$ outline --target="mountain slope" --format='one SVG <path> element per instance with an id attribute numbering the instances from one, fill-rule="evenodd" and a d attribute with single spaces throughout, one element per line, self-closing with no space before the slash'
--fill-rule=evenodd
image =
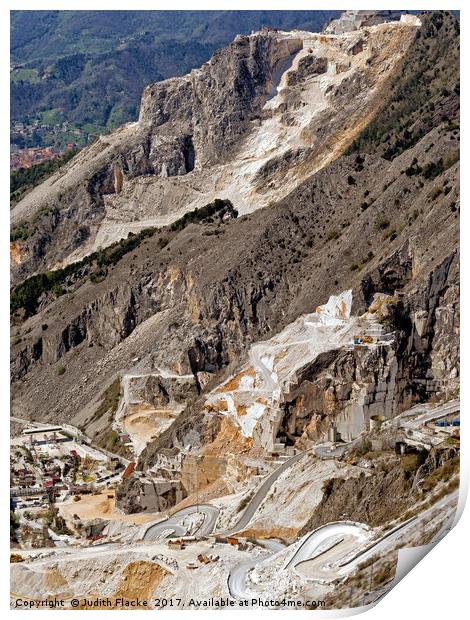
<path id="1" fill-rule="evenodd" d="M 259 33 L 246 37 L 238 37 L 231 45 L 214 55 L 210 62 L 187 76 L 158 83 L 145 89 L 138 123 L 126 125 L 83 151 L 65 168 L 27 195 L 12 211 L 12 224 L 24 228 L 27 221 L 34 221 L 30 237 L 22 243 L 19 254 L 22 258 L 14 269 L 15 277 L 22 278 L 32 272 L 71 262 L 145 227 L 167 225 L 188 211 L 201 207 L 217 198 L 229 198 L 241 215 L 273 203 L 286 195 L 304 180 L 340 155 L 363 129 L 382 104 L 384 92 L 395 74 L 400 60 L 415 36 L 418 22 L 414 19 L 403 22 L 386 23 L 338 36 L 304 32 L 282 33 Z"/>
<path id="2" fill-rule="evenodd" d="M 13 11 L 11 15 L 11 51 L 12 63 L 16 68 L 11 72 L 12 102 L 12 120 L 22 121 L 53 111 L 77 127 L 90 126 L 98 128 L 114 127 L 136 118 L 141 92 L 146 84 L 185 73 L 206 61 L 217 48 L 226 44 L 238 34 L 258 30 L 263 24 L 288 29 L 295 27 L 319 31 L 337 11 L 68 11 Z"/>
<path id="3" fill-rule="evenodd" d="M 284 157 L 285 179 L 296 179 L 271 205 L 238 215 L 224 202 L 224 210 L 206 216 L 148 232 L 106 260 L 102 254 L 68 272 L 59 290 L 43 291 L 27 319 L 19 308 L 14 317 L 12 353 L 13 411 L 18 416 L 53 421 L 67 420 L 98 435 L 109 424 L 108 411 L 101 421 L 95 418 L 108 386 L 123 376 L 125 386 L 139 378 L 139 395 L 146 407 L 176 401 L 188 406 L 157 439 L 151 439 L 139 457 L 138 468 L 145 476 L 160 468 L 161 453 L 171 453 L 178 465 L 176 480 L 188 493 L 190 459 L 199 454 L 208 460 L 220 454 L 229 464 L 243 452 L 248 464 L 253 446 L 226 417 L 205 408 L 207 394 L 243 369 L 251 343 L 272 337 L 341 290 L 353 289 L 353 314 L 360 314 L 376 303 L 378 293 L 394 300 L 382 318 L 384 329 L 394 333 L 393 345 L 359 350 L 345 348 L 313 360 L 298 372 L 298 385 L 283 394 L 277 437 L 287 436 L 291 445 L 302 447 L 323 437 L 332 418 L 343 424 L 365 424 L 364 411 L 387 404 L 387 415 L 394 415 L 409 405 L 457 390 L 459 373 L 459 192 L 458 43 L 453 16 L 439 13 L 421 16 L 422 26 L 379 25 L 372 32 L 400 32 L 402 57 L 392 73 L 364 133 L 357 127 L 356 141 L 347 154 L 338 153 L 317 170 L 314 155 L 304 176 L 297 173 L 297 162 Z M 243 102 L 228 100 L 221 125 L 205 126 L 210 115 L 201 96 L 198 122 L 191 126 L 194 147 L 204 162 L 237 153 L 239 135 L 248 135 L 244 104 L 249 109 L 271 81 L 272 60 L 285 44 L 283 37 L 269 36 L 259 39 L 240 39 L 225 51 L 224 65 L 239 75 L 239 56 L 250 50 L 244 84 L 251 85 Z M 217 63 L 191 78 L 148 88 L 142 109 L 166 138 L 175 140 L 173 119 L 178 118 L 178 137 L 187 118 L 180 99 L 201 92 L 202 81 L 217 78 Z M 449 59 L 444 71 L 428 73 L 429 102 L 417 97 L 401 106 L 401 96 L 414 76 L 428 72 L 427 48 Z M 122 160 L 120 151 L 102 145 L 69 163 L 69 175 L 75 166 L 84 177 Z M 136 475 L 122 485 L 119 502 L 127 510 L 133 510 L 143 482 Z M 118 131 L 116 140 L 141 140 L 138 125 Z M 68 204 L 67 213 L 75 225 L 82 194 L 75 188 L 77 202 Z M 335 123 L 325 125 L 323 146 L 339 133 Z M 175 187 L 192 173 L 163 178 Z M 111 177 L 95 176 L 95 188 L 104 188 Z M 211 482 L 221 474 L 207 465 L 205 472 Z M 175 159 L 174 148 L 170 152 L 175 166 L 187 164 Z M 226 128 L 225 140 L 219 143 L 220 127 Z M 275 167 L 266 174 L 274 180 L 279 169 Z M 155 176 L 147 175 L 146 184 L 156 183 Z M 45 195 L 52 190 L 47 182 L 41 190 Z M 138 161 L 128 156 L 128 169 Z"/>

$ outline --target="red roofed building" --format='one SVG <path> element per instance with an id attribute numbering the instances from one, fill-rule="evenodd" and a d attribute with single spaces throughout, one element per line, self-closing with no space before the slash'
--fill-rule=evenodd
<path id="1" fill-rule="evenodd" d="M 123 479 L 126 479 L 130 477 L 130 476 L 133 472 L 135 468 L 135 464 L 136 463 L 132 462 L 130 463 L 129 463 L 123 473 Z"/>

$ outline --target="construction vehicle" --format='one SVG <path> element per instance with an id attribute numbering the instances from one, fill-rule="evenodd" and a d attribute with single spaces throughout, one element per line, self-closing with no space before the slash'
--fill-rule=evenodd
<path id="1" fill-rule="evenodd" d="M 397 299 L 396 295 L 390 296 L 383 294 L 377 294 L 374 300 L 369 309 L 369 313 L 373 314 L 377 311 L 377 319 L 380 323 L 383 318 L 383 311 L 385 304 L 397 303 Z"/>

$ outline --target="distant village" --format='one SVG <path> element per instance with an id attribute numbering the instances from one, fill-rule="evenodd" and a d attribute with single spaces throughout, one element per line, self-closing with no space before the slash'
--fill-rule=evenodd
<path id="1" fill-rule="evenodd" d="M 85 145 L 93 139 L 96 135 L 74 127 L 67 121 L 51 125 L 43 123 L 38 119 L 29 124 L 17 121 L 12 122 L 10 128 L 11 143 L 10 148 L 10 170 L 17 170 L 21 168 L 28 168 L 41 163 L 61 157 L 65 152 Z"/>
<path id="2" fill-rule="evenodd" d="M 78 502 L 84 495 L 100 493 L 113 490 L 116 483 L 131 474 L 134 463 L 90 444 L 89 440 L 76 427 L 38 425 L 24 428 L 22 432 L 12 440 L 10 456 L 10 510 L 14 512 L 19 520 L 19 529 L 17 534 L 27 546 L 50 546 L 59 535 L 67 537 L 70 533 L 58 511 L 58 507 L 64 502 Z M 129 438 L 123 434 L 121 442 Z M 80 526 L 77 516 L 75 526 Z M 88 531 L 85 536 L 92 536 Z"/>

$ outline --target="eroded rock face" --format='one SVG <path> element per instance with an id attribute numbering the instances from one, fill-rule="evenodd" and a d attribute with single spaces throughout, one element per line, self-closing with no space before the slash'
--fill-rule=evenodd
<path id="1" fill-rule="evenodd" d="M 148 86 L 143 93 L 139 122 L 125 125 L 82 151 L 62 170 L 26 196 L 12 211 L 12 225 L 28 224 L 30 236 L 18 247 L 20 260 L 12 265 L 13 280 L 18 281 L 39 270 L 48 270 L 64 263 L 68 264 L 150 225 L 163 226 L 171 223 L 193 208 L 203 206 L 218 197 L 231 199 L 240 214 L 251 212 L 285 196 L 313 173 L 338 157 L 381 106 L 380 91 L 393 76 L 393 69 L 410 45 L 416 33 L 416 26 L 386 23 L 380 32 L 366 33 L 354 42 L 307 32 L 263 33 L 237 37 L 233 43 L 215 53 L 210 61 L 190 74 Z"/>
<path id="2" fill-rule="evenodd" d="M 459 346 L 460 328 L 460 319 L 459 252 L 455 251 L 451 254 L 431 272 L 426 283 L 414 292 L 410 305 L 413 310 L 413 317 L 414 337 L 420 349 L 428 355 L 428 376 L 434 383 L 436 391 L 445 386 L 457 386 L 459 378 L 459 367 L 460 350 Z"/>
<path id="3" fill-rule="evenodd" d="M 334 34 L 338 35 L 344 33 L 358 30 L 363 27 L 372 26 L 389 21 L 400 20 L 402 14 L 398 11 L 384 10 L 380 11 L 370 10 L 350 10 L 343 13 L 338 19 L 333 20 L 325 27 L 324 32 L 328 34 Z"/>
<path id="4" fill-rule="evenodd" d="M 186 402 L 187 401 L 193 399 L 197 396 L 197 385 L 195 377 L 190 375 L 181 377 L 175 375 L 174 377 L 155 374 L 149 376 L 137 377 L 132 379 L 129 387 L 132 393 L 132 399 L 134 402 L 139 400 L 157 408 L 164 408 L 168 406 Z"/>
<path id="5" fill-rule="evenodd" d="M 327 440 L 328 428 L 333 420 L 343 440 L 348 441 L 369 429 L 371 416 L 381 415 L 388 420 L 417 402 L 425 401 L 436 392 L 451 392 L 458 389 L 459 363 L 459 339 L 458 265 L 457 252 L 448 257 L 431 272 L 426 282 L 405 299 L 400 295 L 395 303 L 384 306 L 383 315 L 384 326 L 395 336 L 392 344 L 369 349 L 360 347 L 350 351 L 331 351 L 320 356 L 297 373 L 297 387 L 285 396 L 284 415 L 280 433 L 286 436 L 290 442 L 306 446 L 309 441 Z M 377 271 L 397 283 L 397 265 L 395 256 Z M 368 290 L 374 276 L 370 275 L 363 283 L 363 290 Z M 402 259 L 400 272 L 409 269 L 411 263 Z M 402 247 L 401 254 L 403 259 L 406 253 Z"/>
<path id="6" fill-rule="evenodd" d="M 130 514 L 142 512 L 162 512 L 175 505 L 185 497 L 185 493 L 180 481 L 176 480 L 154 479 L 142 478 L 134 474 L 118 487 L 116 495 L 116 505 L 127 513 Z"/>
<path id="7" fill-rule="evenodd" d="M 343 440 L 348 441 L 356 437 L 363 431 L 369 429 L 370 418 L 374 415 L 382 415 L 389 419 L 399 410 L 399 403 L 396 397 L 397 383 L 396 379 L 397 363 L 394 346 L 380 346 L 374 349 L 362 348 L 351 351 L 336 351 L 322 355 L 298 373 L 300 386 L 287 396 L 284 408 L 284 416 L 280 433 L 286 435 L 290 442 L 305 447 L 311 442 L 326 441 L 330 424 L 333 420 Z"/>
<path id="8" fill-rule="evenodd" d="M 213 387 L 242 364 L 252 342 L 270 337 L 341 290 L 353 289 L 354 314 L 362 314 L 378 292 L 398 297 L 400 303 L 384 310 L 384 321 L 395 334 L 395 345 L 370 351 L 341 351 L 321 357 L 299 374 L 296 388 L 285 400 L 283 430 L 292 443 L 323 437 L 330 419 L 336 419 L 344 436 L 356 433 L 381 407 L 391 416 L 404 407 L 457 388 L 459 371 L 458 201 L 459 197 L 458 132 L 452 124 L 458 108 L 458 96 L 450 92 L 438 101 L 435 126 L 425 131 L 418 122 L 418 140 L 389 160 L 369 151 L 342 156 L 318 171 L 310 165 L 311 145 L 285 149 L 282 155 L 263 158 L 265 143 L 256 144 L 247 165 L 258 164 L 255 179 L 261 193 L 277 197 L 270 206 L 228 221 L 191 225 L 178 232 L 163 230 L 108 268 L 101 282 L 91 282 L 85 271 L 66 283 L 67 295 L 44 295 L 35 315 L 15 325 L 12 344 L 13 410 L 21 417 L 85 425 L 99 403 L 105 385 L 133 369 L 136 359 L 149 370 L 164 368 L 177 375 L 193 375 L 187 386 L 190 401 Z M 52 204 L 30 246 L 47 261 L 58 261 L 83 238 L 87 244 L 105 218 L 123 209 L 132 222 L 140 218 L 140 197 L 150 205 L 153 190 L 164 193 L 170 183 L 179 188 L 167 206 L 171 216 L 188 197 L 181 188 L 202 192 L 206 186 L 196 184 L 195 173 L 204 158 L 223 157 L 231 142 L 245 144 L 247 119 L 271 87 L 273 64 L 293 50 L 278 48 L 270 35 L 257 42 L 256 36 L 237 41 L 230 59 L 224 51 L 199 72 L 148 89 L 143 122 L 116 131 L 70 162 L 71 188 L 66 210 Z M 310 144 L 336 142 L 334 107 L 313 122 L 308 101 L 300 101 L 303 85 L 334 76 L 327 98 L 340 106 L 354 106 L 353 93 L 361 99 L 371 85 L 369 72 L 347 73 L 355 58 L 365 60 L 364 51 L 346 48 L 345 40 L 340 62 L 329 58 L 326 73 L 320 52 L 291 68 L 303 75 L 299 90 L 275 101 L 252 125 L 267 121 L 268 136 L 281 140 L 276 127 L 299 136 L 298 111 L 309 111 L 301 135 Z M 223 434 L 218 416 L 205 416 L 192 401 L 179 418 L 141 453 L 136 471 L 146 474 L 153 465 L 159 475 L 167 466 L 160 462 L 161 450 L 202 450 Z M 156 379 L 142 384 L 142 399 L 159 407 L 173 397 L 168 381 Z M 390 52 L 404 53 L 412 35 L 385 27 Z M 233 81 L 244 79 L 244 101 L 214 99 L 217 89 L 233 89 Z M 416 162 L 423 168 L 445 159 L 450 163 L 432 179 L 413 173 Z M 204 122 L 218 106 L 223 106 L 214 120 L 217 131 L 203 141 Z M 307 178 L 280 200 L 300 166 Z M 140 476 L 133 476 L 137 488 L 128 507 L 130 511 L 143 493 Z M 177 491 L 170 485 L 156 495 L 177 501 Z M 221 451 L 234 449 L 226 432 Z M 42 186 L 35 197 L 46 200 L 49 188 Z M 374 51 L 386 54 L 377 34 Z M 319 34 L 314 45 L 324 46 Z"/>
<path id="9" fill-rule="evenodd" d="M 15 378 L 20 378 L 26 374 L 31 364 L 41 358 L 44 364 L 54 364 L 69 351 L 77 347 L 82 343 L 87 346 L 96 346 L 106 350 L 110 350 L 129 335 L 139 323 L 155 313 L 157 307 L 147 295 L 142 295 L 142 289 L 138 284 L 136 288 L 128 283 L 123 283 L 88 303 L 72 320 L 60 325 L 52 325 L 45 330 L 41 327 L 37 330 L 34 342 L 23 349 L 12 365 L 12 373 Z"/>
<path id="10" fill-rule="evenodd" d="M 293 39 L 279 39 L 274 36 L 255 36 L 238 36 L 232 44 L 215 53 L 211 60 L 198 70 L 193 70 L 189 76 L 169 80 L 149 86 L 144 91 L 140 113 L 139 122 L 171 132 L 185 126 L 192 137 L 195 165 L 199 168 L 226 155 L 234 140 L 239 140 L 245 132 L 249 122 L 264 102 L 274 67 L 302 47 L 302 41 Z"/>

